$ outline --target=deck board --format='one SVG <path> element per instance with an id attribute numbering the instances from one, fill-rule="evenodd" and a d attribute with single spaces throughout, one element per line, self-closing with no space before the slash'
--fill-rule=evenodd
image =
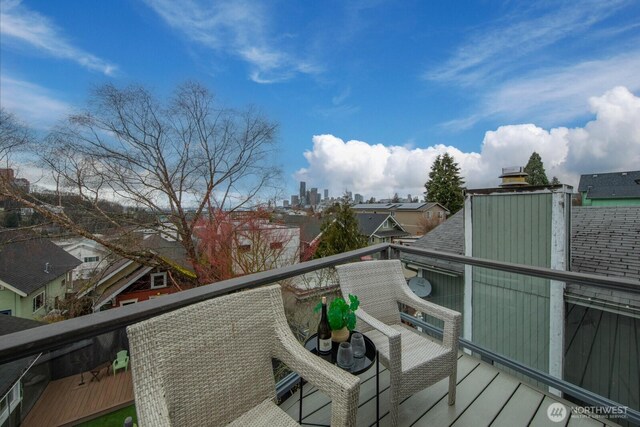
<path id="1" fill-rule="evenodd" d="M 509 374 L 481 361 L 474 357 L 461 353 L 458 363 L 458 379 L 456 403 L 452 406 L 447 405 L 448 382 L 446 378 L 430 387 L 411 396 L 402 402 L 399 409 L 399 426 L 468 426 L 472 427 L 493 426 L 547 425 L 554 426 L 602 426 L 602 421 L 589 418 L 568 418 L 561 423 L 552 423 L 547 414 L 547 407 L 553 402 L 561 402 L 567 408 L 573 404 L 525 384 Z M 370 426 L 375 423 L 375 368 L 362 375 L 357 423 L 358 426 Z M 306 390 L 303 402 L 303 422 L 318 424 L 329 424 L 331 413 L 330 399 L 317 391 L 307 395 Z M 380 402 L 381 426 L 389 425 L 388 412 L 389 375 L 387 371 L 380 374 Z M 298 409 L 298 394 L 296 393 L 284 402 L 282 408 L 297 421 Z"/>
<path id="2" fill-rule="evenodd" d="M 50 382 L 23 422 L 23 427 L 58 426 L 73 425 L 77 423 L 120 408 L 127 405 L 133 404 L 134 400 L 131 372 L 120 372 L 115 376 L 103 375 L 99 381 L 90 381 L 92 375 L 88 372 L 84 374 L 84 384 L 80 385 L 80 375 L 78 374 Z"/>

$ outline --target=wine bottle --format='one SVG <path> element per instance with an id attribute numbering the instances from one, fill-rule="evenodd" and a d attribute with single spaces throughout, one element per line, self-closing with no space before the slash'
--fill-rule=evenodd
<path id="1" fill-rule="evenodd" d="M 322 312 L 320 322 L 318 326 L 317 333 L 317 347 L 319 355 L 327 355 L 331 353 L 332 346 L 331 337 L 331 331 L 328 320 L 327 313 L 327 300 L 324 295 L 322 298 Z"/>

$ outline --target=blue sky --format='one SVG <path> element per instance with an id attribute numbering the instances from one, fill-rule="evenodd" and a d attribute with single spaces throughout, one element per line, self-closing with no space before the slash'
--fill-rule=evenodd
<path id="1" fill-rule="evenodd" d="M 444 2 L 340 2 L 116 0 L 1 1 L 0 104 L 43 132 L 67 112 L 82 106 L 91 86 L 109 81 L 122 86 L 132 82 L 145 84 L 163 95 L 188 78 L 198 80 L 213 89 L 223 104 L 241 108 L 253 103 L 280 124 L 281 163 L 286 180 L 286 193 L 296 193 L 298 179 L 337 195 L 346 189 L 369 196 L 388 197 L 394 193 L 419 195 L 434 156 L 446 151 L 457 157 L 469 186 L 496 185 L 500 167 L 523 164 L 534 149 L 540 152 L 550 173 L 575 186 L 580 173 L 637 168 L 640 159 L 640 1 L 516 2 L 512 1 Z"/>

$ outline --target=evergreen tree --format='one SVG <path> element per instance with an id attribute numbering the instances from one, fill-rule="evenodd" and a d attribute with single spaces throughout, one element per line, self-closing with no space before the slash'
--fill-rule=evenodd
<path id="1" fill-rule="evenodd" d="M 553 177 L 550 184 L 553 185 L 559 185 L 560 183 L 559 179 L 555 176 L 553 176 Z"/>
<path id="2" fill-rule="evenodd" d="M 429 175 L 429 179 L 425 184 L 426 191 L 425 194 L 425 201 L 438 202 L 444 206 L 453 214 L 462 208 L 464 204 L 463 185 L 464 181 L 460 176 L 460 169 L 454 158 L 447 153 L 443 155 L 438 155 L 431 168 Z"/>
<path id="3" fill-rule="evenodd" d="M 361 235 L 359 229 L 358 222 L 354 212 L 346 202 L 341 204 L 336 204 L 332 209 L 332 214 L 324 222 L 321 227 L 322 233 L 314 258 L 320 258 L 362 248 L 367 246 L 367 241 L 366 237 Z"/>
<path id="4" fill-rule="evenodd" d="M 530 185 L 534 186 L 545 185 L 549 185 L 549 183 L 544 167 L 542 160 L 539 154 L 535 152 L 533 152 L 529 159 L 527 164 L 523 170 L 528 174 L 527 181 Z"/>

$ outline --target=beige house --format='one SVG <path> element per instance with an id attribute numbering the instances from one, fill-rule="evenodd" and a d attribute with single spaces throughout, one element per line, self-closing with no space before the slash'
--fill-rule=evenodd
<path id="1" fill-rule="evenodd" d="M 439 203 L 433 202 L 419 202 L 415 203 L 390 203 L 358 204 L 352 207 L 356 213 L 385 214 L 391 215 L 405 231 L 412 235 L 422 235 L 427 227 L 432 228 L 436 225 L 445 221 L 449 213 L 447 209 Z"/>

